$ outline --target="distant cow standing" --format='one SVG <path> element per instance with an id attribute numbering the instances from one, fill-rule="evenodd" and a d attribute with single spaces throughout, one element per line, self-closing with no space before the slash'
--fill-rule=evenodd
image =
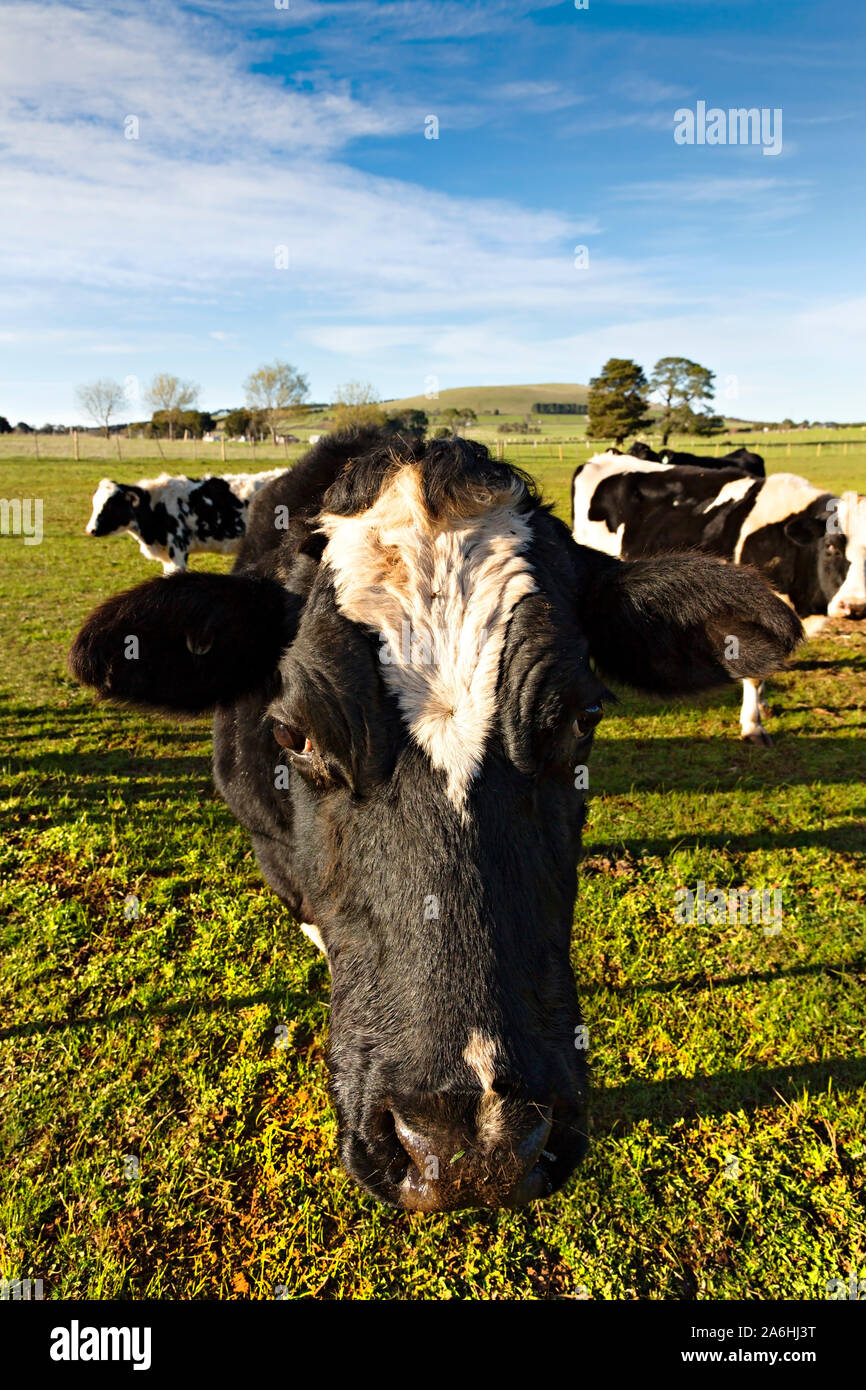
<path id="1" fill-rule="evenodd" d="M 634 441 L 626 452 L 630 456 L 646 461 L 660 462 L 660 455 L 653 450 L 650 446 L 641 441 Z"/>
<path id="2" fill-rule="evenodd" d="M 836 497 L 791 474 L 776 474 L 761 480 L 732 469 L 722 472 L 603 455 L 576 471 L 573 480 L 573 535 L 581 543 L 628 560 L 685 549 L 696 550 L 754 568 L 806 620 L 829 616 L 862 617 L 866 608 L 866 501 L 852 492 Z M 750 742 L 771 744 L 762 722 L 763 684 L 746 678 L 741 716 L 741 736 Z"/>
<path id="3" fill-rule="evenodd" d="M 519 1206 L 563 1186 L 587 1145 L 585 1054 L 576 1041 L 581 1018 L 569 953 L 586 782 L 574 773 L 586 763 L 606 693 L 595 666 L 628 685 L 678 693 L 776 669 L 801 636 L 800 621 L 758 578 L 700 554 L 623 563 L 575 544 L 566 527 L 540 502 L 531 480 L 467 439 L 414 441 L 367 432 L 330 436 L 257 497 L 233 575 L 190 574 L 154 579 L 104 603 L 81 628 L 70 658 L 77 678 L 113 698 L 168 710 L 215 709 L 215 784 L 251 837 L 264 877 L 326 952 L 332 976 L 329 1059 L 343 1164 L 359 1183 L 382 1200 L 416 1210 Z M 125 637 L 139 637 L 141 660 L 125 659 Z M 274 527 L 277 508 L 291 513 L 289 532 Z"/>
<path id="4" fill-rule="evenodd" d="M 285 470 L 279 469 L 255 474 L 212 476 L 197 480 L 165 473 L 155 479 L 126 484 L 107 479 L 101 480 L 93 497 L 91 517 L 86 528 L 87 534 L 100 537 L 126 532 L 136 539 L 144 557 L 162 562 L 165 574 L 186 570 L 188 555 L 200 552 L 232 553 L 237 550 L 245 532 L 249 505 L 255 493 Z"/>
<path id="5" fill-rule="evenodd" d="M 736 449 L 721 457 L 678 452 L 666 446 L 658 453 L 643 441 L 634 441 L 625 452 L 613 447 L 593 456 L 588 462 L 595 463 L 609 458 L 634 459 L 643 462 L 654 462 L 677 466 L 690 466 L 711 469 L 725 469 L 736 468 L 757 477 L 765 477 L 764 461 L 762 457 L 743 448 Z"/>

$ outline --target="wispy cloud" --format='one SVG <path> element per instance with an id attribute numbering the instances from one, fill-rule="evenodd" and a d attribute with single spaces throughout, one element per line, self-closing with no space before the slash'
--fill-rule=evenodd
<path id="1" fill-rule="evenodd" d="M 386 395 L 419 389 L 427 371 L 446 381 L 585 379 L 610 352 L 650 362 L 667 351 L 684 351 L 722 371 L 740 371 L 760 401 L 791 388 L 800 351 L 802 380 L 816 380 L 807 337 L 823 343 L 825 377 L 848 382 L 846 363 L 828 325 L 857 302 L 826 282 L 845 273 L 845 255 L 834 256 L 806 291 L 785 271 L 824 202 L 823 171 L 785 140 L 785 172 L 757 173 L 748 149 L 697 160 L 672 145 L 673 108 L 708 85 L 696 40 L 687 33 L 670 57 L 643 34 L 596 25 L 558 0 L 386 0 L 293 0 L 285 12 L 259 0 L 57 0 L 0 2 L 0 155 L 3 161 L 2 275 L 7 378 L 55 380 L 32 399 L 69 399 L 82 372 L 147 374 L 166 365 L 210 384 L 210 403 L 230 403 L 248 366 L 280 352 L 311 371 L 317 397 L 348 376 L 372 376 Z M 853 127 L 851 89 L 839 104 L 811 89 L 806 109 L 785 105 L 785 122 L 834 129 L 822 148 L 832 153 Z M 855 217 L 856 194 L 831 216 L 834 235 Z M 440 140 L 424 140 L 424 116 L 440 116 Z M 587 271 L 573 265 L 578 243 L 591 248 Z M 731 90 L 740 70 L 733 58 L 724 78 Z M 671 7 L 653 4 L 645 28 Z M 277 248 L 287 248 L 288 268 L 277 265 Z M 1 401 L 0 413 L 25 411 Z"/>

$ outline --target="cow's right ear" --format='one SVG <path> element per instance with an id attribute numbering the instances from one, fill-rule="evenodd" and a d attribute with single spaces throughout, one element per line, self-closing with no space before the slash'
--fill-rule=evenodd
<path id="1" fill-rule="evenodd" d="M 624 562 L 578 546 L 584 567 L 577 603 L 592 658 L 603 673 L 637 689 L 669 694 L 696 692 L 727 681 L 746 678 L 761 679 L 779 669 L 804 635 L 798 616 L 754 573 L 700 554 L 674 554 Z"/>
<path id="2" fill-rule="evenodd" d="M 75 639 L 68 658 L 71 672 L 80 683 L 95 687 L 104 697 L 160 709 L 196 712 L 230 701 L 264 684 L 276 671 L 282 651 L 293 640 L 303 600 L 269 579 L 236 576 L 186 573 L 151 580 L 106 601 L 90 615 Z"/>

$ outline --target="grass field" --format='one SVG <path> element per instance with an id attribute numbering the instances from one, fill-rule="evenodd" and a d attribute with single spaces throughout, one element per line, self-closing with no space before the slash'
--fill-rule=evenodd
<path id="1" fill-rule="evenodd" d="M 65 675 L 65 652 L 80 620 L 102 596 L 157 573 L 127 537 L 97 543 L 82 533 L 97 472 L 91 463 L 4 459 L 2 495 L 45 498 L 45 539 L 39 547 L 0 537 L 2 612 L 2 974 L 0 978 L 0 1276 L 43 1278 L 47 1297 L 587 1298 L 825 1298 L 828 1279 L 866 1274 L 866 1048 L 866 888 L 864 884 L 866 625 L 837 623 L 772 684 L 774 750 L 758 750 L 737 742 L 737 689 L 676 706 L 626 696 L 604 722 L 592 759 L 590 816 L 574 931 L 574 964 L 589 1031 L 594 1084 L 592 1151 L 562 1196 L 522 1212 L 411 1216 L 375 1206 L 339 1169 L 323 1059 L 328 1023 L 327 968 L 261 881 L 244 834 L 212 791 L 208 721 L 162 722 L 97 704 Z M 781 888 L 785 918 L 776 936 L 757 926 L 685 926 L 674 921 L 675 889 L 696 884 Z M 525 445 L 508 453 L 535 471 L 565 515 L 572 461 Z M 821 458 L 827 485 L 866 488 L 866 456 L 853 447 Z M 197 559 L 194 568 L 225 568 L 223 560 Z"/>

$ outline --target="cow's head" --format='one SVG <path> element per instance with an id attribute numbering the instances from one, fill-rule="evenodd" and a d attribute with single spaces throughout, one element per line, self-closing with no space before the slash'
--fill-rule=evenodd
<path id="1" fill-rule="evenodd" d="M 825 612 L 831 617 L 861 618 L 866 610 L 866 498 L 860 498 L 853 491 L 834 497 L 823 493 L 804 510 L 790 517 L 784 525 L 784 536 L 795 546 L 794 555 L 808 586 L 808 600 L 816 613 Z"/>
<path id="2" fill-rule="evenodd" d="M 93 496 L 91 516 L 85 529 L 88 535 L 103 537 L 135 528 L 137 512 L 141 502 L 141 490 L 133 486 L 122 484 L 106 478 L 100 481 Z"/>
<path id="3" fill-rule="evenodd" d="M 318 925 L 332 972 L 330 1065 L 344 1165 L 374 1195 L 411 1209 L 518 1205 L 562 1186 L 586 1146 L 585 1055 L 569 951 L 589 749 L 607 694 L 598 670 L 637 688 L 675 693 L 776 670 L 801 635 L 797 617 L 751 574 L 697 555 L 625 563 L 580 547 L 537 500 L 529 481 L 465 440 L 402 447 L 398 443 L 349 461 L 324 496 L 318 517 L 271 546 L 248 545 L 233 576 L 190 574 L 152 581 L 106 602 L 84 625 L 70 657 L 75 676 L 111 697 L 169 709 L 196 710 L 215 705 L 216 784 L 252 836 L 264 874 L 301 919 Z M 256 504 L 257 526 L 278 494 L 265 489 Z"/>
<path id="4" fill-rule="evenodd" d="M 866 497 L 845 491 L 838 499 L 835 521 L 832 517 L 827 534 L 827 544 L 833 546 L 843 560 L 846 567 L 841 585 L 834 593 L 827 610 L 830 617 L 862 618 L 866 612 Z"/>

